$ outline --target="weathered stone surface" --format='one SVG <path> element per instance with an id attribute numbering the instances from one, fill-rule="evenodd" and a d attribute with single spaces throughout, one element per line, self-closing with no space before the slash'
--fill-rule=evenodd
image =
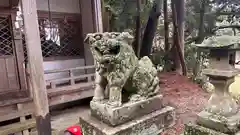
<path id="1" fill-rule="evenodd" d="M 158 135 L 164 128 L 172 125 L 175 117 L 173 108 L 169 107 L 163 107 L 162 102 L 162 95 L 158 95 L 160 91 L 158 74 L 157 70 L 150 59 L 146 56 L 139 60 L 136 55 L 131 45 L 134 37 L 125 32 L 120 33 L 118 32 L 106 32 L 104 33 L 92 33 L 87 35 L 85 42 L 89 43 L 91 51 L 95 60 L 96 70 L 95 84 L 96 84 L 94 96 L 90 104 L 91 115 L 87 114 L 81 115 L 80 122 L 84 135 Z"/>
<path id="2" fill-rule="evenodd" d="M 227 75 L 225 77 L 215 76 L 209 76 L 208 74 L 210 83 L 214 85 L 215 90 L 212 94 L 205 107 L 204 111 L 206 111 L 212 114 L 216 114 L 220 115 L 224 117 L 234 116 L 235 115 L 239 112 L 239 108 L 238 105 L 234 99 L 230 94 L 228 89 L 230 85 L 234 82 L 234 77 L 232 77 L 228 78 Z M 223 73 L 222 73 L 223 75 L 225 74 Z"/>
<path id="3" fill-rule="evenodd" d="M 219 135 L 223 133 L 223 135 L 227 134 L 231 135 L 235 135 L 239 130 L 240 121 L 240 117 L 239 106 L 234 99 L 229 93 L 229 87 L 234 81 L 234 77 L 239 74 L 239 70 L 235 69 L 234 64 L 235 66 L 235 52 L 239 47 L 238 41 L 240 40 L 233 36 L 221 35 L 223 36 L 211 37 L 206 40 L 200 45 L 198 47 L 209 49 L 210 52 L 209 57 L 210 64 L 208 69 L 203 69 L 203 74 L 208 76 L 211 84 L 213 84 L 215 89 L 203 111 L 198 114 L 197 122 L 199 126 L 186 126 L 185 131 L 186 129 L 186 135 L 197 135 L 195 134 L 204 135 Z"/>
<path id="4" fill-rule="evenodd" d="M 238 113 L 232 116 L 227 117 L 220 115 L 214 114 L 204 111 L 203 111 L 198 114 L 198 116 L 197 123 L 205 127 L 219 131 L 223 133 L 236 133 L 239 129 L 238 130 L 240 119 L 240 113 Z"/>
<path id="5" fill-rule="evenodd" d="M 113 107 L 110 105 L 106 104 L 107 100 L 106 102 L 99 102 L 91 101 L 90 105 L 91 107 L 91 115 L 97 118 L 105 123 L 110 125 L 111 126 L 116 126 L 118 125 L 134 119 L 135 118 L 137 118 L 161 109 L 162 107 L 163 109 L 162 100 L 162 95 L 158 95 L 151 98 L 145 100 L 133 102 L 129 102 L 125 104 L 124 104 L 120 107 Z"/>
<path id="6" fill-rule="evenodd" d="M 215 69 L 204 69 L 203 72 L 205 75 L 213 76 L 224 77 L 228 77 L 229 78 L 234 77 L 240 73 L 240 70 L 238 69 L 227 70 Z M 221 66 L 220 64 L 219 66 Z"/>
<path id="7" fill-rule="evenodd" d="M 183 135 L 229 135 L 224 133 L 218 132 L 217 131 L 207 128 L 203 127 L 199 125 L 191 123 L 187 123 L 189 124 L 185 124 L 185 127 Z"/>
<path id="8" fill-rule="evenodd" d="M 151 113 L 142 117 L 118 126 L 117 127 L 113 127 L 106 125 L 108 124 L 103 123 L 90 115 L 89 112 L 82 113 L 80 119 L 80 124 L 84 135 L 159 135 L 164 129 L 169 127 L 173 125 L 175 117 L 174 108 L 170 107 L 166 107 L 162 109 Z"/>
<path id="9" fill-rule="evenodd" d="M 131 45 L 133 40 L 133 36 L 126 32 L 118 33 L 120 32 L 106 32 L 104 33 L 92 33 L 87 35 L 85 42 L 90 43 L 90 48 L 94 58 L 96 67 L 96 75 L 95 84 L 96 82 L 95 92 L 93 100 L 97 102 L 103 101 L 104 99 L 108 99 L 108 104 L 115 107 L 121 106 L 124 102 L 144 100 L 155 95 L 159 94 L 159 81 L 158 74 L 157 70 L 150 59 L 146 56 L 138 60 L 133 49 Z"/>

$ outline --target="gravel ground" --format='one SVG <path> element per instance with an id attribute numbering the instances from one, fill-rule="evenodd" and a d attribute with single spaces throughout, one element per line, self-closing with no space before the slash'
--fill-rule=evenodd
<path id="1" fill-rule="evenodd" d="M 164 98 L 164 103 L 176 108 L 176 122 L 175 126 L 167 130 L 163 133 L 160 135 L 180 135 L 184 128 L 184 123 L 195 120 L 196 118 L 196 114 L 202 110 L 209 97 L 210 94 L 207 93 L 203 90 L 197 85 L 193 83 L 185 77 L 179 75 L 175 73 L 162 73 L 160 76 L 160 81 L 161 93 L 163 94 Z"/>

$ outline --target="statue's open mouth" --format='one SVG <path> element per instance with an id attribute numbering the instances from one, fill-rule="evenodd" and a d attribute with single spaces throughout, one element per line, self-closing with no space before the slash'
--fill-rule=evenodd
<path id="1" fill-rule="evenodd" d="M 102 66 L 102 68 L 108 68 L 111 64 L 113 60 L 114 62 L 114 58 L 120 53 L 120 46 L 116 45 L 118 46 L 111 47 L 113 48 L 105 49 L 100 49 L 97 47 L 95 47 L 96 52 L 97 52 L 100 57 L 101 58 L 100 63 Z"/>
<path id="2" fill-rule="evenodd" d="M 96 52 L 102 56 L 105 57 L 109 57 L 116 56 L 120 51 L 120 46 L 118 45 L 116 46 L 115 46 L 109 49 L 103 49 L 105 50 L 101 49 L 97 48 L 99 47 L 95 47 Z"/>
<path id="3" fill-rule="evenodd" d="M 109 54 L 112 55 L 117 55 L 120 51 L 120 46 L 118 45 L 116 46 L 115 46 L 109 50 Z"/>

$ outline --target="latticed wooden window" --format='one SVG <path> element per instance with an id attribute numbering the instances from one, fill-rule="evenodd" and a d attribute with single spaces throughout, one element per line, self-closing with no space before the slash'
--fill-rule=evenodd
<path id="1" fill-rule="evenodd" d="M 0 56 L 11 55 L 13 55 L 13 48 L 12 44 L 13 40 L 12 42 L 11 28 L 10 17 L 0 17 Z"/>
<path id="2" fill-rule="evenodd" d="M 72 21 L 61 19 L 55 19 L 50 22 L 47 18 L 39 18 L 39 28 L 40 32 L 41 42 L 43 57 L 49 57 L 70 56 L 83 56 L 83 51 L 82 47 L 83 45 L 81 37 L 81 33 L 80 24 L 78 21 Z"/>
<path id="3" fill-rule="evenodd" d="M 44 58 L 51 58 L 51 60 L 57 59 L 60 57 L 68 58 L 77 57 L 83 57 L 84 55 L 84 51 L 82 35 L 81 30 L 81 25 L 80 21 L 77 20 L 79 19 L 75 19 L 74 20 L 75 16 L 70 19 L 66 19 L 64 16 L 60 15 L 56 18 L 51 19 L 51 23 L 49 20 L 47 15 L 43 14 L 39 14 L 38 23 L 39 21 L 39 27 L 41 42 L 42 54 Z M 24 32 L 23 33 L 23 39 L 25 62 L 27 62 L 27 52 L 25 39 Z M 51 25 L 49 24 L 52 23 Z"/>

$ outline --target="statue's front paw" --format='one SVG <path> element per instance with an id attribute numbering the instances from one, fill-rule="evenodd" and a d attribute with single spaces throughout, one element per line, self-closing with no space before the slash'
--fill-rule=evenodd
<path id="1" fill-rule="evenodd" d="M 146 97 L 140 96 L 142 95 L 135 94 L 130 97 L 130 102 L 135 102 L 139 101 L 146 100 Z"/>
<path id="2" fill-rule="evenodd" d="M 104 97 L 102 96 L 98 96 L 100 97 L 93 97 L 93 99 L 91 100 L 98 102 L 105 100 L 104 99 Z"/>
<path id="3" fill-rule="evenodd" d="M 117 101 L 108 101 L 108 105 L 112 106 L 113 107 L 118 107 L 122 105 L 122 103 Z"/>

